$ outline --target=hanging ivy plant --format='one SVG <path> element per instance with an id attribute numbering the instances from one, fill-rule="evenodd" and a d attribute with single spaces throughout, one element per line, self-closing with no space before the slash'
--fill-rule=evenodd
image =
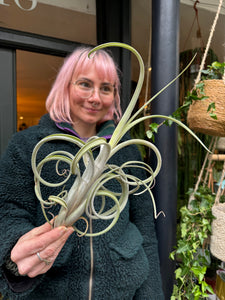
<path id="1" fill-rule="evenodd" d="M 180 210 L 181 216 L 181 220 L 179 228 L 179 236 L 177 241 L 177 245 L 174 251 L 170 253 L 170 258 L 177 261 L 178 266 L 175 272 L 175 276 L 176 282 L 173 289 L 173 293 L 170 300 L 182 300 L 186 299 L 193 300 L 204 299 L 208 297 L 210 293 L 214 293 L 212 288 L 205 280 L 206 272 L 211 263 L 211 257 L 209 249 L 209 238 L 211 234 L 211 224 L 214 217 L 213 216 L 211 210 L 215 200 L 215 196 L 208 187 L 201 186 L 194 195 L 194 200 L 191 201 L 188 206 L 183 206 Z M 189 189 L 189 194 L 193 193 L 193 189 Z"/>

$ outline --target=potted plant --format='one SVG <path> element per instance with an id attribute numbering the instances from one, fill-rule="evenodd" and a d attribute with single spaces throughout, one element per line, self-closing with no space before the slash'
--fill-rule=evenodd
<path id="1" fill-rule="evenodd" d="M 187 122 L 190 128 L 196 132 L 198 132 L 214 136 L 225 136 L 225 116 L 224 112 L 225 108 L 224 102 L 225 92 L 225 78 L 223 78 L 224 72 L 224 63 L 214 62 L 212 64 L 207 66 L 207 69 L 201 72 L 201 80 L 195 84 L 195 86 L 192 91 L 188 93 L 185 104 L 186 108 L 188 107 Z"/>
<path id="2" fill-rule="evenodd" d="M 219 82 L 219 83 L 223 82 L 224 87 L 225 86 L 224 79 L 223 80 L 225 63 L 221 63 L 215 60 L 213 63 L 207 66 L 207 68 L 201 71 L 201 81 L 195 84 L 195 86 L 190 90 L 188 90 L 184 101 L 182 105 L 180 105 L 178 109 L 172 115 L 178 119 L 185 119 L 185 121 L 187 116 L 189 119 L 188 124 L 190 121 L 190 110 L 192 105 L 196 103 L 200 105 L 206 100 L 208 105 L 204 111 L 207 112 L 210 117 L 214 119 L 218 119 L 215 113 L 216 106 L 215 102 L 209 101 L 209 96 L 206 92 L 205 88 L 209 82 L 212 84 Z M 216 93 L 215 89 L 214 91 L 215 95 Z"/>

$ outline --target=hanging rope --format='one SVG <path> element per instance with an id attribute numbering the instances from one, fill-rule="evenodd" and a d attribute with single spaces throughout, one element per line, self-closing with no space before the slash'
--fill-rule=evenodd
<path id="1" fill-rule="evenodd" d="M 195 12 L 194 20 L 193 20 L 190 30 L 186 39 L 184 43 L 183 49 L 185 49 L 186 45 L 186 44 L 189 39 L 195 23 L 196 20 L 197 24 L 197 38 L 200 38 L 201 44 L 202 49 L 204 47 L 204 43 L 202 37 L 200 25 L 198 15 L 198 10 L 197 5 L 199 2 L 198 0 L 194 2 L 193 8 Z"/>
<path id="2" fill-rule="evenodd" d="M 208 173 L 210 169 L 211 163 L 212 160 L 210 156 L 210 152 L 207 151 L 202 167 L 199 174 L 198 179 L 195 186 L 193 193 L 190 195 L 188 205 L 190 209 L 190 202 L 195 199 L 194 195 L 197 191 L 200 183 L 202 180 L 202 179 L 207 162 L 208 162 L 208 166 L 205 178 L 203 185 L 207 184 L 206 183 L 206 178 L 208 177 Z M 214 153 L 216 146 L 217 142 L 217 138 L 214 137 L 213 136 L 209 146 L 209 150 L 213 153 Z"/>
<path id="3" fill-rule="evenodd" d="M 208 165 L 204 180 L 203 185 L 204 186 L 206 185 L 209 175 L 209 173 L 212 168 L 212 159 L 213 161 L 212 157 L 213 158 L 211 154 L 208 159 Z M 213 147 L 211 152 L 214 153 L 215 150 L 217 145 L 218 139 L 218 137 L 213 137 L 212 140 L 214 142 Z"/>
<path id="4" fill-rule="evenodd" d="M 206 47 L 203 57 L 200 67 L 198 75 L 195 81 L 195 87 L 197 83 L 198 84 L 201 78 L 201 73 L 204 67 L 206 59 L 208 52 L 213 36 L 215 29 L 219 16 L 223 2 L 223 0 L 220 0 L 216 15 L 211 29 L 208 41 Z"/>

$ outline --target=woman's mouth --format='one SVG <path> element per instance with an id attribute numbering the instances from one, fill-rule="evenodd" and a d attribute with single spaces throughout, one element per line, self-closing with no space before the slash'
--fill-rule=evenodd
<path id="1" fill-rule="evenodd" d="M 85 110 L 89 111 L 87 112 L 95 113 L 99 112 L 99 109 L 98 109 L 91 107 L 85 107 Z"/>

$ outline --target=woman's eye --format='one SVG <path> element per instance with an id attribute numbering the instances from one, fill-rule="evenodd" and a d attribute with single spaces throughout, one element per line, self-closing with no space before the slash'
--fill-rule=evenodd
<path id="1" fill-rule="evenodd" d="M 100 88 L 100 89 L 102 93 L 104 93 L 108 94 L 113 93 L 114 88 L 112 87 L 114 86 L 109 85 L 105 85 Z"/>
<path id="2" fill-rule="evenodd" d="M 79 81 L 78 84 L 79 87 L 85 89 L 92 89 L 92 86 L 90 82 L 86 81 Z"/>

